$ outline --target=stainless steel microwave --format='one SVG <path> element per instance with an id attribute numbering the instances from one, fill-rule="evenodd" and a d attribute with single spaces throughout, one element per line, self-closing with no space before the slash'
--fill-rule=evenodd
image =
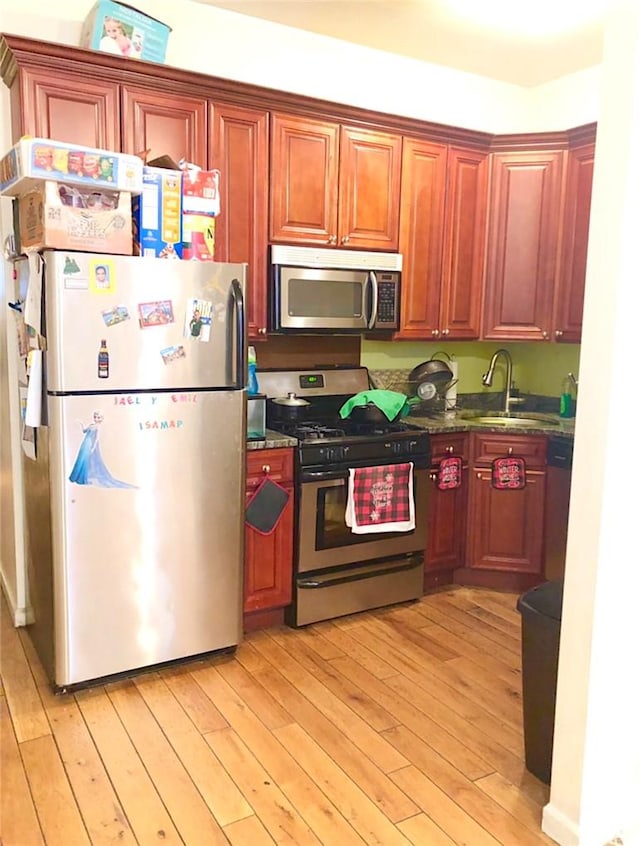
<path id="1" fill-rule="evenodd" d="M 402 258 L 401 254 L 286 246 L 271 246 L 270 329 L 275 332 L 294 333 L 391 331 L 399 329 Z"/>

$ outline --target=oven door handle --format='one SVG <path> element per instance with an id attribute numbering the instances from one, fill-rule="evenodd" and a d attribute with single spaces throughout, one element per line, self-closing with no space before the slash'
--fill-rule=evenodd
<path id="1" fill-rule="evenodd" d="M 301 479 L 302 485 L 306 482 L 322 482 L 325 487 L 338 487 L 348 480 L 348 471 L 340 470 L 342 471 L 302 471 Z"/>
<path id="2" fill-rule="evenodd" d="M 298 579 L 296 583 L 297 588 L 302 589 L 318 589 L 325 588 L 389 574 L 412 570 L 423 565 L 424 559 L 423 555 L 417 554 L 407 559 L 406 563 L 373 570 L 357 571 L 349 573 L 345 575 L 338 574 L 334 576 L 328 575 L 324 577 L 316 578 L 311 577 L 307 578 Z"/>
<path id="3" fill-rule="evenodd" d="M 374 271 L 370 271 L 368 275 L 368 283 L 371 288 L 371 315 L 367 325 L 367 329 L 374 329 L 377 321 L 378 311 L 378 285 L 376 273 Z"/>

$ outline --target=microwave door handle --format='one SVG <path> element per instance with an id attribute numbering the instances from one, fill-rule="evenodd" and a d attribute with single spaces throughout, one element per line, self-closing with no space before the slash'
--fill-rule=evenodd
<path id="1" fill-rule="evenodd" d="M 374 329 L 377 320 L 378 312 L 378 288 L 377 277 L 374 271 L 370 271 L 368 275 L 368 283 L 371 287 L 371 300 L 372 304 L 371 315 L 367 325 L 367 329 Z"/>

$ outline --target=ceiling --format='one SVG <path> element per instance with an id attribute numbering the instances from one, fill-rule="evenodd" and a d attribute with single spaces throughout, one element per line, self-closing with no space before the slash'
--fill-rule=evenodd
<path id="1" fill-rule="evenodd" d="M 514 0 L 198 0 L 214 6 L 420 60 L 523 86 L 538 85 L 600 63 L 602 54 L 602 17 L 606 0 L 536 0 L 535 4 Z"/>

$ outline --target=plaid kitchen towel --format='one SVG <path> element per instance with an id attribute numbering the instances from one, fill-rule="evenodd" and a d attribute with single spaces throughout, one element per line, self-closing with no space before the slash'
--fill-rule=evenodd
<path id="1" fill-rule="evenodd" d="M 504 490 L 516 490 L 524 488 L 526 484 L 526 468 L 524 459 L 520 457 L 503 457 L 494 459 L 492 466 L 492 486 L 497 489 Z"/>
<path id="2" fill-rule="evenodd" d="M 462 483 L 462 458 L 459 456 L 451 456 L 441 459 L 439 464 L 437 478 L 437 487 L 441 490 L 447 490 L 459 488 Z"/>
<path id="3" fill-rule="evenodd" d="M 353 533 L 361 534 L 387 532 L 410 531 L 415 529 L 415 506 L 413 492 L 413 462 L 349 469 L 347 503 L 345 518 L 346 525 L 350 527 Z"/>

